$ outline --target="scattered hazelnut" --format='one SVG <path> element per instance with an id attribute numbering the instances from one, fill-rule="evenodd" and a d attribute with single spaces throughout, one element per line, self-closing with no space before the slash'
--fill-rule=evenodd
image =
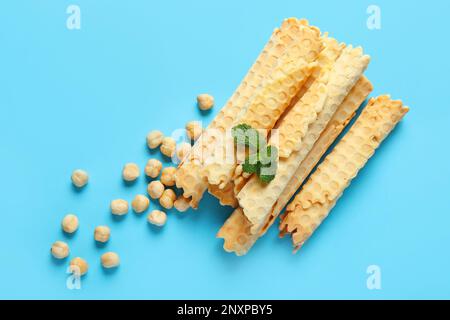
<path id="1" fill-rule="evenodd" d="M 214 99 L 211 95 L 207 94 L 201 94 L 197 96 L 198 107 L 202 110 L 208 110 L 212 108 L 214 104 Z"/>
<path id="2" fill-rule="evenodd" d="M 73 172 L 71 178 L 72 182 L 76 187 L 81 188 L 87 184 L 89 179 L 88 174 L 87 172 L 83 170 L 78 169 L 74 171 Z"/>
<path id="3" fill-rule="evenodd" d="M 149 183 L 148 186 L 147 191 L 151 198 L 154 199 L 159 199 L 162 195 L 164 191 L 164 186 L 161 182 L 156 180 Z"/>
<path id="4" fill-rule="evenodd" d="M 66 258 L 69 254 L 69 247 L 67 243 L 61 241 L 57 241 L 55 242 L 54 242 L 51 248 L 51 254 L 57 259 L 62 259 Z"/>
<path id="5" fill-rule="evenodd" d="M 88 263 L 83 259 L 79 257 L 76 257 L 70 261 L 70 268 L 71 272 L 77 274 L 77 275 L 82 276 L 87 273 L 88 269 Z"/>
<path id="6" fill-rule="evenodd" d="M 188 138 L 192 141 L 194 141 L 198 139 L 202 133 L 202 127 L 200 122 L 196 121 L 191 121 L 186 124 L 186 131 Z"/>
<path id="7" fill-rule="evenodd" d="M 188 199 L 182 196 L 180 196 L 174 203 L 174 207 L 180 212 L 184 212 L 188 210 L 190 208 L 190 204 Z"/>
<path id="8" fill-rule="evenodd" d="M 122 171 L 123 178 L 125 181 L 129 181 L 130 182 L 136 180 L 139 176 L 140 174 L 138 165 L 134 163 L 128 163 L 124 165 L 123 172 Z"/>
<path id="9" fill-rule="evenodd" d="M 128 213 L 129 207 L 128 202 L 125 200 L 121 199 L 118 199 L 111 201 L 111 206 L 110 204 L 112 214 L 117 215 L 124 215 Z"/>
<path id="10" fill-rule="evenodd" d="M 95 228 L 94 234 L 94 238 L 96 241 L 104 243 L 108 241 L 110 237 L 110 228 L 106 226 L 99 226 Z"/>
<path id="11" fill-rule="evenodd" d="M 173 138 L 169 137 L 165 137 L 164 139 L 163 137 L 162 143 L 160 149 L 162 153 L 163 154 L 168 157 L 172 157 L 174 155 L 176 147 L 176 142 Z"/>
<path id="12" fill-rule="evenodd" d="M 147 210 L 149 206 L 150 202 L 150 200 L 144 195 L 139 195 L 141 194 L 137 195 L 136 195 L 132 202 L 132 206 L 133 210 L 137 213 L 141 213 Z"/>
<path id="13" fill-rule="evenodd" d="M 183 161 L 185 157 L 189 155 L 191 150 L 191 144 L 186 142 L 183 142 L 177 146 L 176 151 L 177 158 L 181 161 Z"/>
<path id="14" fill-rule="evenodd" d="M 62 226 L 63 230 L 67 233 L 74 233 L 78 228 L 79 223 L 78 220 L 77 216 L 76 216 L 73 214 L 69 214 L 65 216 L 62 221 Z"/>
<path id="15" fill-rule="evenodd" d="M 104 253 L 101 257 L 101 263 L 104 268 L 113 268 L 119 266 L 120 262 L 120 259 L 118 254 L 114 252 L 106 252 L 108 253 Z"/>
<path id="16" fill-rule="evenodd" d="M 163 193 L 159 200 L 161 206 L 167 209 L 171 209 L 173 206 L 174 202 L 176 199 L 176 195 L 174 191 L 170 189 L 166 189 Z"/>
<path id="17" fill-rule="evenodd" d="M 166 186 L 174 186 L 175 184 L 175 178 L 176 168 L 174 167 L 167 167 L 163 169 L 161 177 L 161 182 Z"/>
<path id="18" fill-rule="evenodd" d="M 156 178 L 160 173 L 162 168 L 162 164 L 159 160 L 155 159 L 149 159 L 144 170 L 146 175 L 152 178 Z"/>
<path id="19" fill-rule="evenodd" d="M 153 131 L 151 131 L 147 136 L 146 141 L 147 139 L 147 144 L 150 149 L 154 149 L 158 147 L 162 142 L 163 138 L 163 134 L 161 131 L 155 130 Z"/>
<path id="20" fill-rule="evenodd" d="M 157 210 L 153 210 L 147 217 L 148 222 L 154 225 L 158 226 L 162 227 L 161 226 L 165 225 L 165 224 L 167 220 L 167 216 L 163 211 Z"/>

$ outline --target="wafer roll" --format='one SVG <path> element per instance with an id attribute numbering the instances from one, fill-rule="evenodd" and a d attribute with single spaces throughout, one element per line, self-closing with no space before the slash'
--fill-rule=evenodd
<path id="1" fill-rule="evenodd" d="M 251 222 L 252 226 L 250 230 L 252 234 L 257 234 L 267 220 L 276 201 L 282 193 L 301 163 L 305 158 L 320 135 L 339 106 L 362 75 L 370 60 L 369 56 L 364 55 L 361 48 L 353 48 L 349 45 L 343 52 L 336 62 L 327 84 L 327 96 L 325 104 L 316 121 L 312 123 L 308 132 L 297 151 L 292 153 L 290 157 L 286 158 L 280 158 L 277 172 L 275 178 L 267 185 L 263 183 L 256 177 L 251 178 L 238 195 L 239 204 L 247 218 Z"/>
<path id="2" fill-rule="evenodd" d="M 234 252 L 238 255 L 245 255 L 258 238 L 262 236 L 274 222 L 276 218 L 301 185 L 312 170 L 329 147 L 334 141 L 354 115 L 356 111 L 373 89 L 372 85 L 368 79 L 363 76 L 351 91 L 334 115 L 316 143 L 296 171 L 294 175 L 282 194 L 278 199 L 275 204 L 270 215 L 259 233 L 252 235 L 250 232 L 250 223 L 243 213 L 242 209 L 235 210 L 219 231 L 217 236 L 224 239 L 224 249 L 229 252 Z"/>
<path id="3" fill-rule="evenodd" d="M 317 61 L 317 66 L 306 82 L 301 88 L 302 94 L 308 91 L 307 89 L 311 87 L 315 81 L 321 78 L 323 84 L 326 75 L 330 70 L 332 65 L 345 47 L 345 44 L 339 43 L 334 39 L 325 34 L 322 38 L 323 45 L 323 49 L 318 56 Z M 240 169 L 240 173 L 235 173 L 239 166 L 238 166 L 235 171 L 231 181 L 229 181 L 222 187 L 211 185 L 209 192 L 217 198 L 218 198 L 221 204 L 232 205 L 234 208 L 237 204 L 236 196 L 240 191 L 248 180 L 248 176 L 247 178 Z M 279 119 L 276 128 L 286 121 L 286 114 L 288 114 L 290 119 L 296 119 L 300 121 L 306 120 L 306 116 L 298 113 L 302 111 L 297 105 L 301 97 L 298 92 L 297 94 L 292 100 L 288 109 Z M 283 126 L 283 132 L 284 136 L 289 136 L 285 129 L 290 129 L 291 124 L 289 121 L 289 125 Z M 310 92 L 310 97 L 308 100 L 314 99 L 313 95 Z M 220 167 L 219 163 L 216 167 Z"/>
<path id="4" fill-rule="evenodd" d="M 315 61 L 322 47 L 322 42 L 320 37 L 320 33 L 317 29 L 306 26 L 301 26 L 300 31 L 299 42 L 291 46 L 281 58 L 280 64 L 269 74 L 255 93 L 254 98 L 249 103 L 244 114 L 235 121 L 235 124 L 242 123 L 248 124 L 254 128 L 264 130 L 271 130 L 279 118 L 289 105 L 292 99 L 298 92 L 312 73 L 317 64 Z M 225 161 L 224 156 L 227 150 L 234 151 L 234 142 L 232 136 L 228 135 L 223 143 L 215 147 L 223 149 L 207 160 L 209 163 L 205 165 L 202 174 L 209 184 L 216 185 L 223 189 L 231 180 L 236 166 L 235 160 Z"/>
<path id="5" fill-rule="evenodd" d="M 224 188 L 219 188 L 219 186 L 213 185 L 209 185 L 208 188 L 209 193 L 217 198 L 222 206 L 230 206 L 234 208 L 238 207 L 238 202 L 235 196 L 234 191 L 234 186 L 231 182 Z"/>
<path id="6" fill-rule="evenodd" d="M 184 192 L 184 196 L 191 199 L 191 206 L 196 208 L 207 186 L 201 175 L 200 171 L 202 167 L 203 155 L 213 152 L 210 149 L 214 147 L 214 134 L 207 134 L 213 131 L 218 130 L 224 132 L 231 127 L 237 117 L 241 115 L 244 111 L 246 106 L 256 90 L 274 67 L 278 64 L 281 56 L 285 53 L 287 48 L 297 41 L 302 27 L 307 25 L 307 21 L 291 18 L 285 20 L 280 29 L 276 29 L 268 43 L 259 57 L 226 105 L 219 113 L 192 149 L 187 161 L 181 163 L 176 175 L 176 181 L 177 187 L 182 188 Z"/>
<path id="7" fill-rule="evenodd" d="M 373 89 L 371 82 L 363 75 L 341 105 L 336 112 L 321 135 L 295 173 L 293 177 L 282 194 L 277 201 L 268 220 L 262 229 L 261 233 L 264 234 L 279 214 L 299 188 L 327 150 L 351 120 L 358 109 L 363 103 Z"/>
<path id="8" fill-rule="evenodd" d="M 300 248 L 327 216 L 352 180 L 358 173 L 382 142 L 389 134 L 408 111 L 409 109 L 403 106 L 402 101 L 393 101 L 387 96 L 381 96 L 370 100 L 368 105 L 349 131 L 326 158 L 310 178 L 301 191 L 289 205 L 280 225 L 281 235 L 288 233 L 292 235 L 293 244 L 296 250 Z"/>
<path id="9" fill-rule="evenodd" d="M 344 47 L 336 41 L 329 41 L 327 48 L 319 55 L 319 61 L 320 69 L 316 76 L 316 80 L 297 103 L 292 108 L 283 119 L 280 120 L 277 126 L 279 134 L 279 156 L 283 158 L 289 157 L 293 151 L 297 150 L 308 130 L 310 124 L 316 120 L 318 114 L 323 108 L 328 97 L 328 83 L 332 70 L 337 58 L 339 57 Z"/>

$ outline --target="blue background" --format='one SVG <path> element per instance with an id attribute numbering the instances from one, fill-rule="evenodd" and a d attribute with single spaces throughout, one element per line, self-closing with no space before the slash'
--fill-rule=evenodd
<path id="1" fill-rule="evenodd" d="M 0 298 L 360 298 L 364 299 L 401 298 L 450 298 L 450 225 L 448 148 L 450 111 L 448 104 L 449 44 L 447 40 L 450 2 L 441 0 L 415 1 L 149 1 L 108 1 L 104 0 L 42 1 L 14 0 L 0 3 L 0 165 L 2 182 L 0 186 Z M 123 163 L 134 161 L 144 168 L 147 159 L 161 155 L 147 151 L 145 140 L 146 132 L 156 128 L 169 134 L 193 118 L 209 122 L 232 93 L 268 39 L 273 29 L 289 16 L 304 17 L 341 41 L 363 46 L 373 59 L 366 73 L 375 86 L 372 96 L 388 92 L 411 107 L 411 111 L 345 193 L 332 214 L 298 255 L 292 255 L 290 239 L 278 239 L 275 227 L 243 258 L 222 251 L 222 242 L 214 236 L 231 211 L 207 195 L 198 211 L 179 214 L 170 211 L 167 226 L 159 231 L 147 224 L 145 215 L 130 213 L 121 221 L 115 221 L 109 212 L 109 201 L 119 197 L 131 200 L 136 193 L 145 193 L 146 181 L 142 176 L 134 186 L 125 186 L 120 178 Z M 49 246 L 57 239 L 69 242 L 73 256 L 83 256 L 90 264 L 89 274 L 82 279 L 82 290 L 67 290 L 66 261 L 59 263 L 50 257 Z M 73 238 L 68 238 L 60 231 L 60 220 L 68 211 L 79 215 L 81 226 Z M 123 263 L 116 272 L 104 272 L 99 263 L 100 254 L 108 250 L 118 251 Z M 202 92 L 213 93 L 218 105 L 211 113 L 202 116 L 195 106 L 195 96 Z M 382 30 L 371 31 L 366 28 L 366 8 L 374 2 L 382 9 Z M 366 267 L 379 264 L 382 272 L 382 290 L 371 291 L 366 288 Z M 70 183 L 71 170 L 84 167 L 90 174 L 90 184 L 77 193 Z M 67 30 L 66 25 L 66 7 L 73 3 L 81 7 L 81 30 Z M 100 224 L 108 224 L 112 230 L 112 240 L 102 249 L 93 242 L 93 229 Z"/>

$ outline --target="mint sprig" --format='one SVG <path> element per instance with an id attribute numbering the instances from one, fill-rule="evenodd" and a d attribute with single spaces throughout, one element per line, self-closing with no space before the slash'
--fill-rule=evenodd
<path id="1" fill-rule="evenodd" d="M 266 143 L 265 138 L 261 135 L 259 131 L 246 124 L 239 124 L 232 128 L 232 136 L 236 145 L 243 145 L 250 148 L 253 151 L 257 151 L 260 147 L 264 147 Z"/>
<path id="2" fill-rule="evenodd" d="M 244 172 L 251 174 L 256 174 L 262 182 L 267 183 L 271 182 L 275 177 L 278 165 L 278 149 L 273 146 L 267 146 L 266 140 L 257 130 L 246 124 L 240 124 L 232 128 L 232 135 L 236 145 L 249 147 L 249 154 L 242 165 Z"/>

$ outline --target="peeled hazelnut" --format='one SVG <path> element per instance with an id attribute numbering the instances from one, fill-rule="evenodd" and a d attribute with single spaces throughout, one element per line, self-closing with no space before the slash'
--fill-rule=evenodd
<path id="1" fill-rule="evenodd" d="M 137 213 L 141 213 L 148 209 L 150 202 L 150 200 L 144 195 L 136 195 L 132 202 L 132 206 L 133 210 Z"/>
<path id="2" fill-rule="evenodd" d="M 163 211 L 157 210 L 153 210 L 147 217 L 148 222 L 154 225 L 162 227 L 166 222 L 167 220 L 167 216 Z"/>
<path id="3" fill-rule="evenodd" d="M 188 210 L 190 208 L 190 204 L 188 199 L 182 196 L 180 196 L 174 203 L 174 207 L 180 212 L 184 212 Z"/>
<path id="4" fill-rule="evenodd" d="M 108 241 L 110 237 L 110 228 L 106 226 L 99 226 L 95 228 L 94 234 L 94 238 L 96 241 L 104 243 Z"/>
<path id="5" fill-rule="evenodd" d="M 62 259 L 66 258 L 69 254 L 69 247 L 67 243 L 61 241 L 57 241 L 55 242 L 54 242 L 51 248 L 51 254 L 57 259 Z"/>
<path id="6" fill-rule="evenodd" d="M 186 131 L 188 138 L 192 141 L 194 141 L 198 139 L 202 133 L 202 127 L 200 122 L 196 121 L 191 121 L 186 124 Z"/>
<path id="7" fill-rule="evenodd" d="M 156 178 L 160 173 L 162 168 L 162 164 L 159 160 L 155 159 L 149 159 L 144 170 L 146 175 L 152 178 Z"/>
<path id="8" fill-rule="evenodd" d="M 208 110 L 212 108 L 214 104 L 214 99 L 211 95 L 207 94 L 201 94 L 197 96 L 198 107 L 202 110 Z"/>
<path id="9" fill-rule="evenodd" d="M 171 209 L 173 206 L 174 202 L 176 199 L 176 195 L 174 191 L 170 189 L 166 189 L 163 193 L 159 200 L 161 206 L 167 209 Z"/>
<path id="10" fill-rule="evenodd" d="M 176 151 L 177 158 L 181 161 L 183 161 L 185 157 L 189 155 L 191 150 L 191 144 L 187 143 L 188 142 L 183 142 L 177 146 Z"/>
<path id="11" fill-rule="evenodd" d="M 121 199 L 118 199 L 111 201 L 111 206 L 110 204 L 112 214 L 117 215 L 124 215 L 128 213 L 129 207 L 128 202 L 125 200 Z"/>
<path id="12" fill-rule="evenodd" d="M 77 216 L 76 216 L 73 214 L 69 214 L 65 216 L 62 221 L 62 226 L 63 230 L 67 233 L 74 233 L 78 228 L 79 223 L 78 220 Z"/>
<path id="13" fill-rule="evenodd" d="M 139 177 L 140 173 L 140 170 L 137 164 L 133 163 L 126 163 L 123 169 L 122 175 L 124 180 L 130 182 L 135 180 Z"/>
<path id="14" fill-rule="evenodd" d="M 175 184 L 175 178 L 176 168 L 174 167 L 167 167 L 163 169 L 161 177 L 161 182 L 166 186 L 174 186 Z"/>
<path id="15" fill-rule="evenodd" d="M 156 180 L 149 183 L 148 186 L 147 191 L 151 198 L 154 199 L 159 199 L 162 195 L 164 191 L 164 186 L 161 182 Z"/>
<path id="16" fill-rule="evenodd" d="M 147 136 L 146 141 L 147 139 L 147 144 L 150 149 L 154 149 L 158 147 L 162 142 L 163 138 L 163 134 L 161 131 L 155 130 L 153 131 L 151 131 Z"/>
<path id="17" fill-rule="evenodd" d="M 162 141 L 161 148 L 160 146 L 161 153 L 168 157 L 172 157 L 174 155 L 176 147 L 176 140 L 170 137 L 164 137 Z"/>
<path id="18" fill-rule="evenodd" d="M 119 266 L 120 262 L 120 259 L 118 254 L 114 252 L 107 252 L 101 256 L 101 263 L 104 268 L 113 268 Z"/>
<path id="19" fill-rule="evenodd" d="M 70 271 L 80 276 L 82 276 L 87 273 L 88 269 L 88 263 L 83 259 L 79 257 L 76 257 L 70 261 Z"/>
<path id="20" fill-rule="evenodd" d="M 78 169 L 74 171 L 73 172 L 71 178 L 72 182 L 76 187 L 80 188 L 86 185 L 88 182 L 89 177 L 87 172 L 83 170 Z"/>

